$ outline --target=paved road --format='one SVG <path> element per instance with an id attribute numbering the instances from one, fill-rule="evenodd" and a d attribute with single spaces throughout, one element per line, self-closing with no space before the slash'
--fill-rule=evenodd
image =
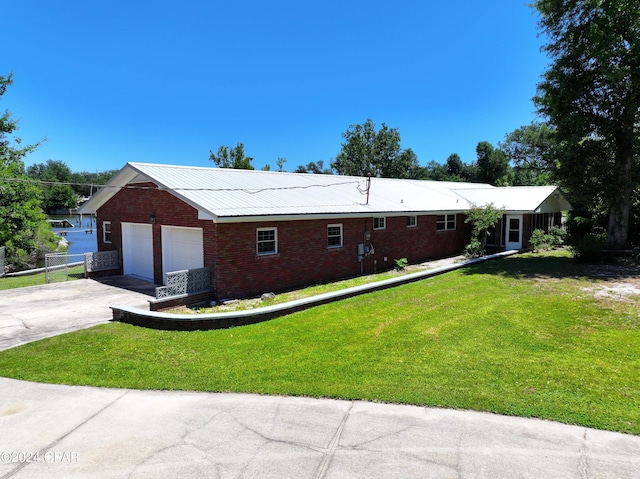
<path id="1" fill-rule="evenodd" d="M 0 479 L 45 478 L 294 478 L 299 479 L 376 478 L 638 478 L 640 469 L 640 437 L 536 420 L 473 412 L 362 402 L 231 394 L 125 390 L 41 384 L 0 378 Z M 89 326 L 110 319 L 109 303 L 148 300 L 92 281 L 80 281 L 0 293 L 0 345 L 6 348 L 45 336 Z"/>
<path id="2" fill-rule="evenodd" d="M 385 478 L 637 478 L 640 470 L 640 437 L 562 425 L 557 423 L 472 412 L 361 402 L 230 394 L 122 390 L 37 384 L 0 378 L 0 478 L 174 478 Z M 20 462 L 28 453 L 39 453 L 30 463 Z"/>

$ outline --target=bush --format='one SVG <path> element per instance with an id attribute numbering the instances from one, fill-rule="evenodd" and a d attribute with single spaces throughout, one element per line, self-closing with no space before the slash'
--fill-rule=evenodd
<path id="1" fill-rule="evenodd" d="M 591 233 L 586 235 L 575 244 L 571 249 L 574 257 L 577 261 L 589 263 L 592 262 L 600 262 L 603 260 L 604 256 L 603 250 L 605 249 L 606 241 L 606 235 L 602 233 L 598 234 Z"/>
<path id="2" fill-rule="evenodd" d="M 535 229 L 532 233 L 529 242 L 530 246 L 536 251 L 543 251 L 550 250 L 553 246 L 553 237 L 545 232 L 541 229 Z"/>
<path id="3" fill-rule="evenodd" d="M 547 251 L 564 244 L 567 234 L 565 231 L 557 227 L 552 227 L 547 234 L 541 229 L 534 230 L 529 241 L 530 246 L 536 251 Z"/>
<path id="4" fill-rule="evenodd" d="M 469 244 L 465 246 L 464 255 L 467 257 L 472 258 L 479 257 L 484 255 L 484 249 L 482 243 L 476 238 L 472 238 Z"/>
<path id="5" fill-rule="evenodd" d="M 401 259 L 396 259 L 394 260 L 396 265 L 395 268 L 398 271 L 402 271 L 408 265 L 408 261 L 407 258 L 399 258 Z"/>
<path id="6" fill-rule="evenodd" d="M 556 226 L 554 226 L 549 229 L 548 235 L 552 236 L 552 241 L 554 246 L 561 246 L 565 244 L 568 235 L 566 231 Z"/>

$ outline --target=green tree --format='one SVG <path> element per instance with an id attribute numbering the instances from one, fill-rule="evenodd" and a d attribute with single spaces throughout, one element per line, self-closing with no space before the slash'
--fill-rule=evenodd
<path id="1" fill-rule="evenodd" d="M 547 185 L 551 183 L 555 168 L 555 161 L 556 139 L 554 130 L 544 123 L 534 122 L 529 125 L 524 125 L 505 135 L 505 140 L 499 144 L 500 149 L 505 152 L 506 156 L 513 164 L 513 185 Z"/>
<path id="2" fill-rule="evenodd" d="M 446 181 L 450 180 L 446 165 L 439 163 L 434 160 L 431 160 L 424 169 L 423 179 L 429 180 L 440 181 Z"/>
<path id="3" fill-rule="evenodd" d="M 609 247 L 624 247 L 629 239 L 631 205 L 636 202 L 640 175 L 639 160 L 640 138 L 638 129 L 640 122 L 640 3 L 636 0 L 538 0 L 533 4 L 540 14 L 539 27 L 547 40 L 544 48 L 551 61 L 538 87 L 535 100 L 538 110 L 556 130 L 559 148 L 556 174 L 572 196 L 581 191 L 586 192 L 599 200 L 608 212 L 607 243 Z"/>
<path id="4" fill-rule="evenodd" d="M 465 254 L 471 257 L 484 256 L 486 243 L 490 230 L 494 228 L 503 215 L 504 211 L 495 207 L 491 202 L 483 207 L 473 206 L 467 213 L 465 223 L 472 223 L 471 242 L 465 247 Z"/>
<path id="5" fill-rule="evenodd" d="M 476 163 L 477 171 L 477 181 L 484 183 L 488 183 L 494 185 L 504 185 L 509 183 L 508 179 L 510 171 L 509 160 L 503 151 L 495 148 L 488 141 L 480 141 L 476 147 L 477 159 Z"/>
<path id="6" fill-rule="evenodd" d="M 79 172 L 73 172 L 71 176 L 71 186 L 75 193 L 77 195 L 81 197 L 88 197 L 95 193 L 99 186 L 103 185 L 116 174 L 119 170 L 108 170 L 101 172 L 89 172 L 85 171 Z"/>
<path id="7" fill-rule="evenodd" d="M 446 167 L 449 178 L 462 178 L 463 173 L 465 168 L 465 166 L 460 157 L 457 153 L 453 153 L 446 159 Z"/>
<path id="8" fill-rule="evenodd" d="M 210 159 L 218 168 L 224 168 L 254 170 L 254 168 L 251 163 L 254 159 L 251 157 L 245 156 L 243 143 L 239 142 L 234 148 L 228 147 L 223 145 L 219 147 L 217 154 L 210 151 Z"/>
<path id="9" fill-rule="evenodd" d="M 75 193 L 70 184 L 73 178 L 73 174 L 71 170 L 64 162 L 55 160 L 48 160 L 46 164 L 35 164 L 28 167 L 26 171 L 28 176 L 42 182 L 41 186 L 43 193 L 43 207 L 45 211 L 50 212 L 61 209 L 68 209 L 77 207 L 78 201 Z"/>
<path id="10" fill-rule="evenodd" d="M 417 164 L 417 158 L 414 152 L 409 149 L 401 151 L 400 142 L 400 135 L 397 129 L 387 127 L 384 123 L 377 132 L 375 125 L 370 118 L 364 124 L 351 125 L 347 131 L 342 134 L 344 141 L 340 152 L 331 164 L 331 168 L 341 175 L 364 176 L 370 174 L 377 177 L 396 178 L 406 178 L 410 176 L 412 170 Z"/>
<path id="11" fill-rule="evenodd" d="M 46 218 L 41 208 L 41 189 L 32 183 L 25 172 L 23 158 L 37 148 L 40 143 L 22 147 L 20 139 L 13 134 L 18 127 L 7 110 L 0 118 L 0 245 L 6 246 L 6 264 L 12 269 L 23 269 L 35 266 L 36 262 L 47 252 L 54 250 L 58 244 L 55 237 L 45 222 Z M 5 77 L 0 75 L 0 99 L 4 95 L 8 86 L 12 84 L 12 73 Z"/>
<path id="12" fill-rule="evenodd" d="M 286 158 L 278 157 L 276 161 L 277 171 L 279 172 L 283 172 L 284 170 L 284 165 L 287 161 L 287 159 Z"/>
<path id="13" fill-rule="evenodd" d="M 306 166 L 300 165 L 293 171 L 296 173 L 325 174 L 333 174 L 332 169 L 324 167 L 324 160 L 319 160 L 316 162 L 309 162 Z"/>

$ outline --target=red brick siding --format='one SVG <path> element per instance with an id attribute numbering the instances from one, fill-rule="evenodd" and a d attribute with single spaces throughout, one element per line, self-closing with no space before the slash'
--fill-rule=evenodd
<path id="1" fill-rule="evenodd" d="M 123 189 L 101 207 L 97 213 L 99 250 L 122 249 L 122 222 L 149 224 L 151 215 L 156 214 L 153 229 L 154 277 L 156 283 L 162 284 L 162 250 L 161 225 L 203 228 L 204 264 L 212 269 L 212 284 L 217 298 L 245 297 L 338 279 L 360 274 L 361 265 L 357 257 L 357 244 L 363 242 L 365 230 L 371 232 L 371 241 L 376 252 L 363 260 L 362 269 L 364 273 L 394 268 L 394 260 L 405 257 L 412 263 L 460 253 L 469 240 L 470 226 L 464 223 L 464 214 L 457 215 L 455 231 L 436 231 L 436 215 L 417 216 L 417 227 L 406 227 L 407 216 L 388 216 L 385 230 L 373 230 L 373 218 L 319 220 L 273 221 L 242 223 L 215 223 L 209 220 L 198 220 L 197 210 L 167 192 L 155 189 L 152 184 L 145 184 L 149 189 Z M 277 227 L 278 254 L 258 256 L 256 249 L 256 229 L 265 227 Z M 339 248 L 327 248 L 327 228 L 328 224 L 343 224 L 343 246 Z M 102 240 L 102 221 L 111 221 L 112 244 L 104 244 Z"/>
<path id="2" fill-rule="evenodd" d="M 283 222 L 266 222 L 218 224 L 218 244 L 216 270 L 216 290 L 220 298 L 256 295 L 269 291 L 277 291 L 303 285 L 309 285 L 360 274 L 361 266 L 357 257 L 357 244 L 364 242 L 364 231 L 371 231 L 371 242 L 375 248 L 375 253 L 363 260 L 362 268 L 364 273 L 394 268 L 394 260 L 405 257 L 412 263 L 460 253 L 469 240 L 469 227 L 464 222 L 464 215 L 458 215 L 455 230 L 436 232 L 436 216 L 419 216 L 417 227 L 407 228 L 405 216 L 386 218 L 386 229 L 373 231 L 373 218 L 332 220 L 303 220 Z M 278 253 L 274 255 L 258 256 L 256 252 L 256 229 L 267 227 L 277 227 Z M 328 224 L 343 224 L 343 248 L 327 248 L 327 228 Z"/>
<path id="3" fill-rule="evenodd" d="M 151 183 L 131 185 L 138 188 L 126 188 L 121 190 L 97 211 L 97 224 L 98 246 L 99 251 L 116 249 L 122 251 L 122 222 L 149 224 L 151 215 L 155 215 L 155 223 L 152 227 L 153 233 L 154 281 L 158 284 L 163 284 L 162 271 L 162 258 L 161 225 L 203 228 L 204 265 L 213 265 L 215 261 L 215 226 L 211 220 L 199 220 L 197 210 L 174 196 L 168 192 L 159 190 Z M 102 226 L 104 221 L 111 221 L 111 245 L 103 242 Z"/>

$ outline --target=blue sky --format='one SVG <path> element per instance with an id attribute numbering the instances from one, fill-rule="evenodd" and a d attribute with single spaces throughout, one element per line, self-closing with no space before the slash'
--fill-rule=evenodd
<path id="1" fill-rule="evenodd" d="M 237 0 L 233 2 L 184 0 L 180 2 L 156 1 L 3 0 L 1 25 L 5 42 L 0 59 L 0 76 L 14 72 L 14 82 L 0 102 L 0 110 L 9 109 L 20 121 L 18 135 L 27 143 L 47 137 L 47 141 L 24 161 L 28 165 L 53 159 L 65 162 L 73 171 L 98 171 L 121 168 L 128 161 L 209 166 L 209 151 L 243 142 L 257 169 L 284 156 L 286 170 L 317 160 L 331 161 L 340 150 L 344 130 L 367 119 L 400 130 L 402 148 L 413 148 L 422 166 L 433 160 L 442 163 L 454 151 L 467 163 L 474 161 L 477 142 L 486 140 L 496 145 L 507 133 L 536 119 L 531 98 L 547 62 L 536 27 L 537 17 L 526 0 L 370 1 L 326 0 L 321 2 Z"/>

